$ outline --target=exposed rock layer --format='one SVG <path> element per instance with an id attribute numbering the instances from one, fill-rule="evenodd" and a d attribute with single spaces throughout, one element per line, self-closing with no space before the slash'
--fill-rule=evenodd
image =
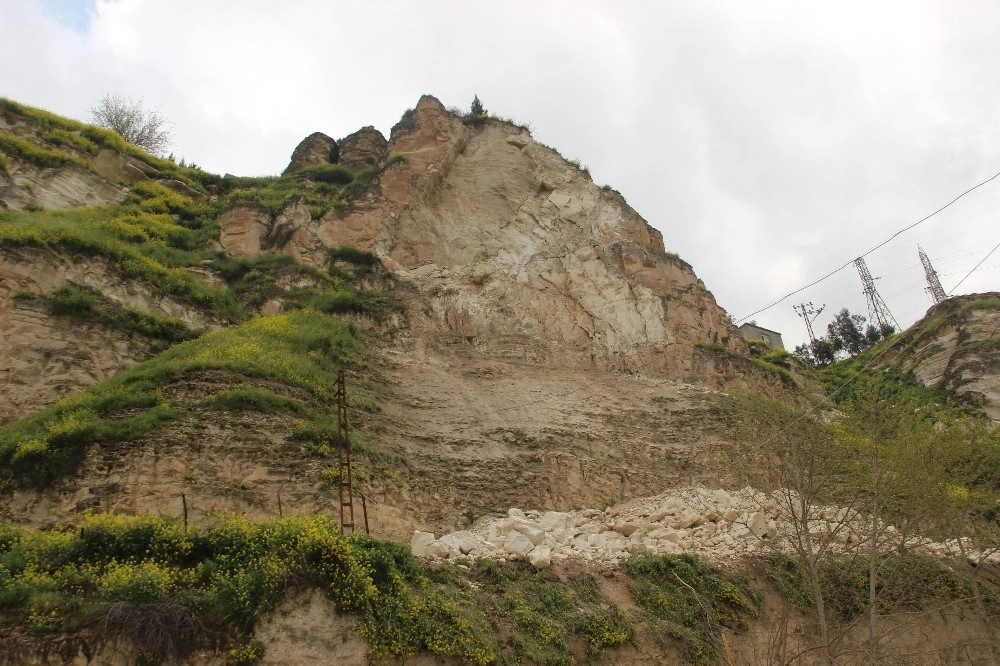
<path id="1" fill-rule="evenodd" d="M 930 309 L 923 318 L 902 334 L 888 358 L 902 369 L 913 373 L 927 386 L 941 385 L 973 405 L 980 406 L 993 420 L 1000 420 L 1000 292 L 951 297 Z"/>
<path id="2" fill-rule="evenodd" d="M 745 355 L 745 345 L 689 265 L 665 251 L 662 236 L 629 207 L 618 193 L 596 186 L 588 175 L 515 125 L 493 120 L 469 127 L 432 97 L 425 97 L 393 130 L 387 151 L 405 157 L 405 162 L 386 169 L 370 190 L 352 201 L 347 212 L 334 210 L 315 220 L 302 203 L 294 203 L 273 221 L 258 211 L 237 208 L 221 218 L 223 246 L 238 256 L 253 256 L 267 250 L 289 253 L 303 261 L 323 265 L 327 247 L 351 244 L 376 251 L 388 269 L 417 289 L 409 310 L 409 324 L 415 334 L 457 336 L 477 345 L 483 355 L 498 354 L 548 366 L 603 368 L 658 373 L 695 380 L 716 379 L 715 368 L 696 367 L 696 345 L 714 345 Z M 286 225 L 289 239 L 280 247 L 264 247 L 268 228 Z M 366 129 L 344 140 L 348 144 L 377 132 Z"/>
<path id="3" fill-rule="evenodd" d="M 218 327 L 222 322 L 213 316 L 165 296 L 142 282 L 126 280 L 103 258 L 75 255 L 58 255 L 35 249 L 0 249 L 0 403 L 0 425 L 6 425 L 54 402 L 64 395 L 107 379 L 148 356 L 149 344 L 146 340 L 91 324 L 82 325 L 67 317 L 53 317 L 41 306 L 20 301 L 16 294 L 48 294 L 67 284 L 90 289 L 121 306 L 181 320 L 194 327 Z"/>

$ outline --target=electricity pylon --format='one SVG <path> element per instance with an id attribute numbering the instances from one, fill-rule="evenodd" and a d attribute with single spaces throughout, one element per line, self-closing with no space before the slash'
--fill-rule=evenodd
<path id="1" fill-rule="evenodd" d="M 947 299 L 947 295 L 941 285 L 937 275 L 926 253 L 918 246 L 919 255 L 924 269 L 926 280 L 928 285 L 925 289 L 932 299 L 935 305 Z"/>
<path id="2" fill-rule="evenodd" d="M 863 282 L 863 291 L 867 300 L 870 319 L 880 330 L 884 331 L 890 328 L 895 331 L 900 331 L 899 326 L 875 287 L 874 280 L 869 271 L 863 257 L 859 257 L 853 261 Z"/>

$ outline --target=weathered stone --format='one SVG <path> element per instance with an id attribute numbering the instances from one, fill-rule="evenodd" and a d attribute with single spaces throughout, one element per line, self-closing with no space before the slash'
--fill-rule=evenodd
<path id="1" fill-rule="evenodd" d="M 671 526 L 675 529 L 685 529 L 689 527 L 695 526 L 703 522 L 703 518 L 699 513 L 689 509 L 684 509 L 682 513 L 671 522 Z"/>
<path id="2" fill-rule="evenodd" d="M 414 555 L 418 557 L 425 557 L 431 555 L 428 551 L 429 547 L 436 542 L 435 534 L 416 530 L 413 535 L 410 542 L 411 549 Z"/>
<path id="3" fill-rule="evenodd" d="M 0 209 L 21 210 L 32 208 L 59 209 L 82 206 L 97 206 L 120 202 L 129 194 L 127 188 L 108 181 L 80 166 L 72 165 L 56 169 L 40 168 L 28 163 L 15 162 L 14 158 L 7 158 L 11 163 L 9 176 L 0 175 Z"/>
<path id="4" fill-rule="evenodd" d="M 522 534 L 534 545 L 539 545 L 544 541 L 546 533 L 544 529 L 537 525 L 532 524 L 525 521 L 515 521 L 512 528 Z"/>
<path id="5" fill-rule="evenodd" d="M 220 233 L 219 241 L 223 248 L 231 255 L 238 258 L 249 259 L 256 257 L 262 252 L 262 239 L 267 233 L 271 223 L 271 215 L 263 209 L 255 206 L 236 206 L 225 211 L 218 218 Z"/>
<path id="6" fill-rule="evenodd" d="M 288 174 L 306 167 L 338 162 L 338 144 L 334 139 L 320 132 L 315 132 L 302 140 L 293 152 L 291 159 L 283 174 Z"/>
<path id="7" fill-rule="evenodd" d="M 571 514 L 560 512 L 548 511 L 543 514 L 539 520 L 540 526 L 548 530 L 556 530 L 560 528 L 568 528 L 572 526 L 573 520 Z"/>
<path id="8" fill-rule="evenodd" d="M 339 140 L 339 154 L 338 163 L 354 171 L 359 171 L 367 167 L 381 163 L 388 156 L 388 143 L 385 137 L 376 129 L 372 126 L 367 126 Z"/>
<path id="9" fill-rule="evenodd" d="M 752 534 L 760 538 L 763 538 L 769 535 L 769 522 L 766 513 L 762 512 L 756 512 L 749 520 L 747 526 Z"/>
<path id="10" fill-rule="evenodd" d="M 525 535 L 518 531 L 514 530 L 509 533 L 504 542 L 504 549 L 510 553 L 522 556 L 526 555 L 535 548 L 535 544 L 530 541 Z"/>
<path id="11" fill-rule="evenodd" d="M 626 522 L 624 523 L 620 523 L 614 526 L 614 530 L 619 533 L 626 537 L 630 537 L 634 533 L 640 528 L 640 525 L 635 523 Z"/>
<path id="12" fill-rule="evenodd" d="M 551 549 L 547 546 L 542 545 L 535 548 L 528 554 L 528 559 L 530 563 L 536 570 L 540 570 L 548 568 L 551 564 Z"/>

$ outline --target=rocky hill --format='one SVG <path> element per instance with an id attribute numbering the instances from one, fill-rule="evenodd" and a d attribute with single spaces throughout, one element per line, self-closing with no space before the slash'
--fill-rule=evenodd
<path id="1" fill-rule="evenodd" d="M 412 664 L 447 656 L 456 663 L 712 663 L 749 663 L 791 625 L 806 638 L 782 638 L 785 663 L 813 663 L 814 626 L 801 569 L 781 553 L 794 552 L 791 524 L 771 497 L 788 480 L 761 475 L 784 432 L 803 419 L 817 428 L 809 441 L 842 440 L 854 457 L 871 435 L 855 397 L 833 396 L 785 426 L 768 431 L 787 407 L 812 400 L 824 380 L 779 354 L 755 359 L 703 283 L 618 193 L 505 119 L 455 114 L 427 95 L 385 136 L 369 126 L 338 140 L 317 132 L 298 145 L 281 177 L 218 176 L 147 155 L 109 132 L 4 100 L 0 107 L 0 386 L 0 555 L 0 663 L 154 661 L 301 663 L 335 654 L 345 664 L 418 653 Z M 995 437 L 953 395 L 995 412 L 993 296 L 943 305 L 899 340 L 893 363 L 936 387 L 930 399 L 896 376 L 863 375 L 895 396 L 937 405 L 926 420 L 929 448 L 958 432 L 982 454 Z M 881 582 L 889 589 L 920 571 L 939 586 L 885 608 L 885 615 L 960 605 L 921 626 L 940 648 L 927 663 L 989 658 L 990 607 L 973 607 L 991 563 L 988 538 L 968 545 L 980 568 L 973 578 L 934 559 L 955 549 L 946 529 L 914 542 L 901 511 L 882 521 L 894 536 L 879 547 L 903 576 Z M 346 368 L 355 488 L 365 495 L 373 539 L 340 539 L 338 497 L 336 380 Z M 972 460 L 968 447 L 953 446 L 943 493 L 978 501 L 968 514 L 991 510 L 1000 475 L 962 476 Z M 821 533 L 856 520 L 855 494 L 816 495 Z M 842 532 L 827 574 L 847 586 L 864 525 Z M 859 611 L 837 608 L 842 659 L 865 660 L 865 636 L 849 634 Z M 841 489 L 855 487 L 865 462 L 852 458 L 852 470 L 826 469 Z M 912 649 L 888 619 L 885 654 Z"/>
<path id="2" fill-rule="evenodd" d="M 327 272 L 338 248 L 351 247 L 374 255 L 385 277 L 362 262 L 365 286 L 388 281 L 396 307 L 377 328 L 390 331 L 371 356 L 386 399 L 379 422 L 381 450 L 410 463 L 386 478 L 372 470 L 373 519 L 380 533 L 404 538 L 414 529 L 458 528 L 468 518 L 526 501 L 541 508 L 584 506 L 657 491 L 668 483 L 713 479 L 703 457 L 689 451 L 696 438 L 684 436 L 703 408 L 685 382 L 717 388 L 748 383 L 740 361 L 746 346 L 688 265 L 665 251 L 661 237 L 612 190 L 596 186 L 585 172 L 533 140 L 523 128 L 490 118 L 469 124 L 427 96 L 394 128 L 389 142 L 369 127 L 338 141 L 314 133 L 296 149 L 284 179 L 207 183 L 218 205 L 218 241 L 227 256 L 253 265 L 289 255 L 299 267 Z M 98 345 L 27 296 L 49 295 L 65 284 L 89 291 L 117 306 L 177 319 L 199 330 L 224 324 L 217 312 L 196 308 L 120 271 L 102 252 L 68 253 L 9 243 L 3 252 L 0 310 L 11 345 L 2 392 L 8 422 L 71 391 L 107 378 L 149 354 L 138 336 Z M 178 504 L 183 493 L 193 516 L 227 507 L 273 515 L 280 487 L 296 506 L 316 507 L 324 501 L 316 474 L 294 473 L 253 453 L 235 463 L 229 436 L 213 431 L 186 434 L 187 450 L 152 454 L 170 459 L 169 470 L 144 461 L 149 449 L 135 445 L 95 485 L 78 483 L 95 477 L 88 470 L 64 488 L 16 495 L 10 513 L 65 520 L 82 505 L 145 510 Z M 315 286 L 311 277 L 284 275 L 248 310 L 274 314 L 288 305 L 286 293 Z M 49 198 L 47 181 L 36 166 L 12 156 L 8 190 Z M 48 151 L 46 128 L 8 110 L 16 136 Z M 284 442 L 296 421 L 290 415 L 281 423 L 255 423 L 251 429 L 265 442 Z M 202 261 L 181 268 L 194 278 L 218 286 L 224 278 Z M 189 189 L 195 203 L 209 198 L 181 181 L 159 173 L 151 183 Z M 95 175 L 85 153 L 76 151 L 72 171 Z M 333 259 L 335 271 L 358 271 L 347 255 Z M 93 453 L 84 470 L 105 466 L 104 455 Z M 24 194 L 7 199 L 9 208 L 28 205 Z M 242 500 L 233 505 L 231 485 L 242 486 Z"/>
<path id="3" fill-rule="evenodd" d="M 940 386 L 955 394 L 968 404 L 981 408 L 995 420 L 1000 419 L 1000 293 L 991 293 L 952 297 L 931 308 L 923 318 L 902 335 L 894 350 L 886 358 L 896 366 L 916 376 L 926 386 Z"/>

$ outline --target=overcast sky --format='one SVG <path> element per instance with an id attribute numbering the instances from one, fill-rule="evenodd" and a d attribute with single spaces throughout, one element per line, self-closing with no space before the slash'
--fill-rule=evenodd
<path id="1" fill-rule="evenodd" d="M 86 121 L 89 109 L 106 91 L 142 99 L 173 122 L 174 153 L 211 171 L 244 175 L 279 174 L 299 140 L 317 129 L 338 138 L 371 123 L 388 136 L 391 125 L 426 92 L 450 106 L 466 107 L 476 93 L 490 112 L 531 124 L 535 138 L 588 165 L 596 183 L 613 185 L 664 237 L 666 247 L 690 262 L 723 307 L 739 319 L 849 261 L 1000 169 L 1000 2 L 926 2 L 679 1 L 675 2 L 401 2 L 142 0 L 0 0 L 0 95 Z M 901 326 L 909 326 L 930 306 L 916 245 L 927 250 L 948 292 L 1000 241 L 1000 177 L 866 258 L 882 295 Z M 867 315 L 858 275 L 852 267 L 754 317 L 760 325 L 782 332 L 789 348 L 805 338 L 805 328 L 791 304 L 811 301 L 827 308 L 815 324 L 820 331 L 842 306 Z M 1000 249 L 957 289 L 958 294 L 1000 289 Z"/>

